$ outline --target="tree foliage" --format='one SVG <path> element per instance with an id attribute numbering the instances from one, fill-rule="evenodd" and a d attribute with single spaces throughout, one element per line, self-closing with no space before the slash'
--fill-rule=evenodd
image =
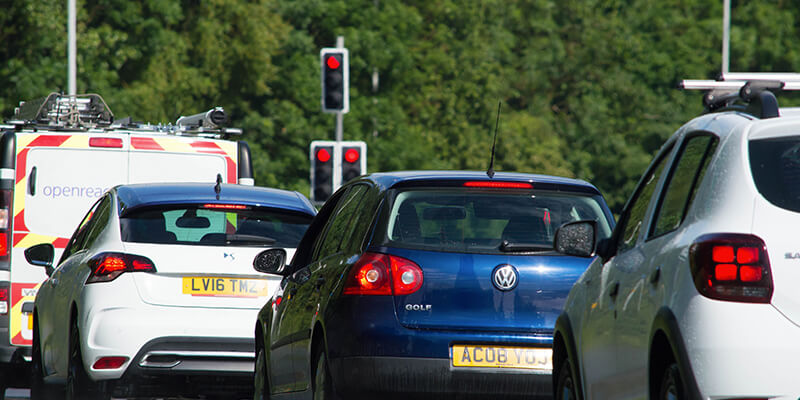
<path id="1" fill-rule="evenodd" d="M 370 171 L 406 169 L 487 169 L 498 102 L 502 102 L 495 169 L 585 178 L 601 189 L 614 209 L 619 210 L 654 153 L 676 128 L 701 111 L 700 94 L 677 91 L 674 86 L 682 78 L 711 78 L 720 71 L 722 1 L 682 0 L 484 0 L 474 1 L 302 0 L 78 0 L 78 92 L 101 93 L 118 117 L 133 116 L 137 121 L 166 122 L 216 106 L 226 107 L 252 147 L 257 184 L 308 192 L 308 148 L 310 141 L 334 138 L 335 117 L 320 111 L 319 48 L 333 46 L 337 36 L 343 36 L 350 53 L 350 112 L 344 116 L 344 139 L 367 141 Z M 66 1 L 13 0 L 0 18 L 0 111 L 6 119 L 20 100 L 36 98 L 66 88 Z M 800 71 L 800 51 L 796 47 L 800 2 L 787 0 L 751 2 L 733 1 L 731 70 L 773 72 Z"/>

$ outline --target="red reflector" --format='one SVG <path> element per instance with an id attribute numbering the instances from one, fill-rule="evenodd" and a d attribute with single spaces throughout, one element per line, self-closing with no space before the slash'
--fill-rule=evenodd
<path id="1" fill-rule="evenodd" d="M 120 356 L 113 356 L 111 357 L 104 357 L 99 359 L 93 364 L 92 368 L 96 370 L 117 369 L 121 367 L 128 359 L 128 357 Z"/>
<path id="2" fill-rule="evenodd" d="M 354 149 L 348 149 L 345 154 L 345 160 L 350 163 L 354 163 L 359 160 L 360 155 L 358 151 Z"/>
<path id="3" fill-rule="evenodd" d="M 715 279 L 718 281 L 732 281 L 736 280 L 737 274 L 737 266 L 733 264 L 718 264 L 715 268 Z"/>
<path id="4" fill-rule="evenodd" d="M 730 263 L 734 261 L 734 250 L 733 246 L 714 246 L 712 250 L 712 261 L 718 263 Z"/>
<path id="5" fill-rule="evenodd" d="M 329 161 L 331 157 L 331 155 L 325 148 L 319 150 L 316 154 L 317 160 L 321 162 L 325 163 Z"/>
<path id="6" fill-rule="evenodd" d="M 326 62 L 328 67 L 332 69 L 338 69 L 340 65 L 340 62 L 333 56 L 329 56 Z"/>
<path id="7" fill-rule="evenodd" d="M 487 181 L 468 181 L 463 184 L 464 187 L 481 188 L 502 188 L 525 189 L 532 189 L 533 185 L 529 183 L 523 182 L 509 182 Z"/>
<path id="8" fill-rule="evenodd" d="M 755 247 L 741 247 L 737 250 L 736 261 L 740 264 L 751 264 L 759 262 L 759 249 Z"/>
<path id="9" fill-rule="evenodd" d="M 241 210 L 248 209 L 248 206 L 239 204 L 204 204 L 202 208 L 211 209 L 234 210 Z"/>
<path id="10" fill-rule="evenodd" d="M 755 266 L 745 265 L 740 267 L 740 277 L 741 281 L 746 282 L 759 282 L 762 278 L 762 268 L 759 266 Z"/>
<path id="11" fill-rule="evenodd" d="M 105 138 L 93 137 L 89 139 L 89 147 L 116 148 L 123 148 L 123 140 L 120 138 Z"/>

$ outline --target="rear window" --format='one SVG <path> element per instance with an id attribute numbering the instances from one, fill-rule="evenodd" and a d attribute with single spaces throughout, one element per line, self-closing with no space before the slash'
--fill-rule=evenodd
<path id="1" fill-rule="evenodd" d="M 283 210 L 263 208 L 244 207 L 240 209 L 215 209 L 194 205 L 181 207 L 151 208 L 135 211 L 120 219 L 122 240 L 126 242 L 218 246 L 269 246 L 295 248 L 305 232 L 313 217 L 307 215 Z"/>
<path id="2" fill-rule="evenodd" d="M 611 235 L 612 224 L 606 216 L 603 197 L 561 192 L 501 191 L 493 190 L 435 189 L 414 189 L 396 192 L 381 229 L 383 239 L 381 244 L 396 247 L 472 253 L 501 253 L 501 244 L 506 241 L 512 244 L 530 245 L 542 250 L 552 249 L 555 231 L 564 223 L 580 220 L 597 220 L 599 238 L 607 238 Z"/>
<path id="3" fill-rule="evenodd" d="M 749 145 L 749 153 L 751 170 L 757 189 L 768 201 L 777 206 L 791 211 L 800 212 L 800 136 L 794 136 L 776 139 L 761 139 L 751 141 Z"/>

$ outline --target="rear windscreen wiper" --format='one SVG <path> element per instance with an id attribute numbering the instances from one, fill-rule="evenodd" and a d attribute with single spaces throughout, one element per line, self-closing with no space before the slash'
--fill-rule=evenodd
<path id="1" fill-rule="evenodd" d="M 499 247 L 500 250 L 504 252 L 523 252 L 542 251 L 546 251 L 554 249 L 549 245 L 538 244 L 534 243 L 516 242 L 510 242 L 507 240 L 503 240 Z"/>

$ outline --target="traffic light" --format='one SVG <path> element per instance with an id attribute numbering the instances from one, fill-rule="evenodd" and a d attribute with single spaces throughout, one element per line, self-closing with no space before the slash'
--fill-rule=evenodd
<path id="1" fill-rule="evenodd" d="M 363 174 L 366 169 L 366 144 L 363 142 L 347 142 L 342 145 L 340 155 L 341 153 L 341 183 L 343 184 Z"/>
<path id="2" fill-rule="evenodd" d="M 316 143 L 312 142 L 310 158 L 311 158 L 311 200 L 315 202 L 324 202 L 331 196 L 334 190 L 334 184 L 333 180 L 334 176 L 334 144 Z"/>
<path id="3" fill-rule="evenodd" d="M 347 113 L 349 110 L 349 72 L 348 51 L 344 48 L 324 48 L 320 51 L 321 69 L 322 97 L 322 110 L 325 112 L 334 112 Z"/>

